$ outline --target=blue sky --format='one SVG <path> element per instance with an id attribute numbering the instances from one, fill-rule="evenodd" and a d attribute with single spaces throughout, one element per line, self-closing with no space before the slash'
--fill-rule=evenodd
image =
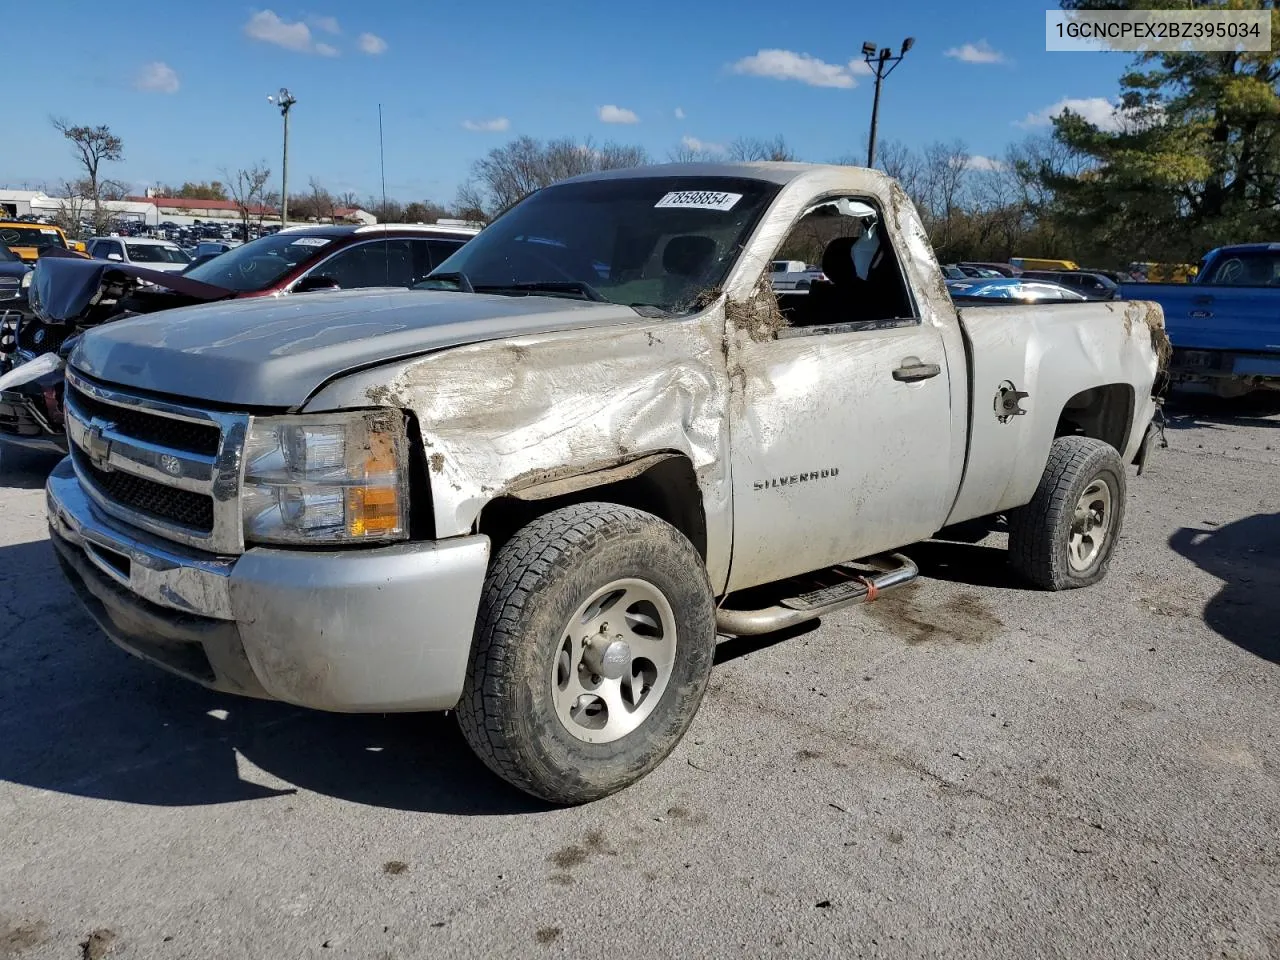
<path id="1" fill-rule="evenodd" d="M 217 178 L 220 170 L 266 160 L 278 178 L 281 120 L 265 97 L 284 84 L 299 98 L 291 116 L 290 185 L 302 189 L 313 174 L 335 192 L 373 193 L 378 187 L 377 104 L 383 103 L 388 193 L 399 198 L 451 200 L 472 159 L 518 135 L 587 137 L 643 145 L 661 159 L 685 137 L 714 146 L 741 136 L 783 135 L 804 158 L 821 161 L 864 149 L 874 87 L 850 65 L 865 39 L 896 48 L 905 36 L 915 36 L 915 47 L 883 87 L 880 136 L 913 145 L 961 137 L 975 156 L 998 157 L 1009 143 L 1046 128 L 1048 114 L 1068 99 L 1092 118 L 1105 120 L 1129 55 L 1114 53 L 1046 53 L 1043 7 L 1018 0 L 855 2 L 795 5 L 757 0 L 623 4 L 561 0 L 538 6 L 517 0 L 373 0 L 244 6 L 234 3 L 133 0 L 122 6 L 66 0 L 55 4 L 62 27 L 55 44 L 14 43 L 6 52 L 10 75 L 23 78 L 20 95 L 7 98 L 6 135 L 0 157 L 0 185 L 52 183 L 76 172 L 66 143 L 48 126 L 51 113 L 84 124 L 106 123 L 125 140 L 125 159 L 108 174 L 136 184 Z"/>

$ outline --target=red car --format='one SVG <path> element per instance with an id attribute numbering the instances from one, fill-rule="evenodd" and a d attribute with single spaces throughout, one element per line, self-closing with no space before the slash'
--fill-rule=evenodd
<path id="1" fill-rule="evenodd" d="M 288 228 L 231 249 L 185 271 L 181 276 L 235 292 L 236 297 L 257 296 L 320 289 L 389 286 L 409 287 L 423 278 L 479 231 L 475 228 L 416 225 L 378 225 L 374 226 L 321 226 Z"/>

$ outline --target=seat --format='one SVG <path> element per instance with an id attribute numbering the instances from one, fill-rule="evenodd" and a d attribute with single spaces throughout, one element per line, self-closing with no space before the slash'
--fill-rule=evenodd
<path id="1" fill-rule="evenodd" d="M 829 324 L 850 319 L 851 292 L 859 282 L 853 258 L 854 237 L 837 237 L 828 243 L 823 254 L 821 266 L 826 279 L 814 281 L 807 296 L 797 297 L 790 318 L 792 326 L 811 326 Z"/>

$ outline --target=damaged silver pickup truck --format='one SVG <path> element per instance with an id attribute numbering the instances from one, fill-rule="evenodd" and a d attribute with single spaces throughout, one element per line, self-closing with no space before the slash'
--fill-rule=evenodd
<path id="1" fill-rule="evenodd" d="M 708 683 L 717 636 L 765 633 L 870 600 L 917 575 L 911 560 L 893 551 L 972 518 L 1008 517 L 1012 567 L 1033 584 L 1052 590 L 1089 586 L 1105 576 L 1124 516 L 1127 471 L 1150 447 L 1154 383 L 1167 348 L 1158 307 L 1140 302 L 956 308 L 912 204 L 893 181 L 869 169 L 791 164 L 662 166 L 581 177 L 535 192 L 484 230 L 416 289 L 340 291 L 188 307 L 92 329 L 69 356 L 65 405 L 71 452 L 46 485 L 52 541 L 77 593 L 112 640 L 130 652 L 213 689 L 336 711 L 456 711 L 465 738 L 489 767 L 518 788 L 557 803 L 587 802 L 627 786 L 656 767 L 687 730 Z M 769 262 L 790 257 L 821 262 L 825 279 L 801 296 L 770 291 Z"/>

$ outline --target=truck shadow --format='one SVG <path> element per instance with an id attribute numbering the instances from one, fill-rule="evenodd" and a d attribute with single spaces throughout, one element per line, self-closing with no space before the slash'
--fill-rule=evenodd
<path id="1" fill-rule="evenodd" d="M 1185 528 L 1177 530 L 1169 539 L 1170 548 L 1224 582 L 1223 586 L 1204 608 L 1203 617 L 1206 624 L 1221 636 L 1254 655 L 1274 663 L 1280 663 L 1280 513 L 1254 515 L 1212 530 Z"/>
<path id="2" fill-rule="evenodd" d="M 948 540 L 929 540 L 904 548 L 901 552 L 917 564 L 921 577 L 979 587 L 1024 591 L 1033 589 L 1018 577 L 1008 562 L 1008 551 L 1003 548 L 974 543 L 957 542 Z"/>
<path id="3" fill-rule="evenodd" d="M 472 815 L 513 814 L 547 809 L 491 775 L 467 748 L 450 715 L 339 715 L 217 694 L 138 661 L 111 644 L 79 606 L 57 568 L 48 541 L 0 547 L 0 779 L 73 795 L 160 806 L 217 804 L 274 797 L 307 790 L 357 803 L 400 810 Z"/>
<path id="4" fill-rule="evenodd" d="M 1167 428 L 1175 430 L 1198 428 L 1217 429 L 1225 425 L 1280 428 L 1280 391 L 1258 391 L 1237 399 L 1225 399 L 1212 396 L 1174 391 L 1166 403 Z"/>
<path id="5" fill-rule="evenodd" d="M 49 474 L 63 456 L 55 452 L 39 452 L 0 443 L 0 486 L 18 489 L 42 489 Z"/>

